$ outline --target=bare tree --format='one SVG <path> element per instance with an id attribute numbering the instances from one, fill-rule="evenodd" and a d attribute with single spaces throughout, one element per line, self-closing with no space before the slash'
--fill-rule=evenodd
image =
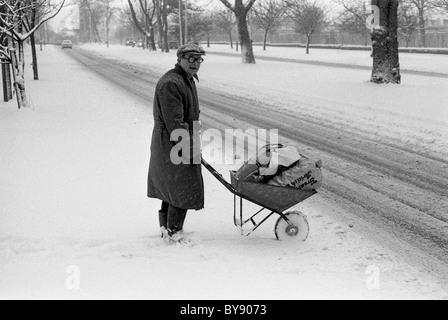
<path id="1" fill-rule="evenodd" d="M 287 15 L 295 22 L 296 30 L 297 32 L 305 34 L 307 39 L 306 48 L 306 54 L 309 54 L 309 48 L 312 36 L 316 32 L 317 32 L 324 26 L 325 22 L 325 18 L 326 14 L 324 9 L 318 0 L 303 0 L 301 1 L 286 1 Z"/>
<path id="2" fill-rule="evenodd" d="M 39 14 L 40 8 L 36 6 L 33 5 L 29 12 L 25 17 L 24 15 L 23 23 L 23 27 L 26 33 L 33 29 L 36 23 L 37 17 Z M 32 65 L 33 69 L 34 80 L 39 80 L 38 72 L 37 57 L 35 45 L 35 41 L 34 32 L 29 37 L 31 45 L 32 57 L 33 61 Z M 30 3 L 35 3 L 36 1 L 35 0 L 31 0 Z"/>
<path id="3" fill-rule="evenodd" d="M 247 3 L 244 3 L 243 0 L 235 0 L 233 5 L 227 0 L 220 0 L 225 6 L 235 14 L 240 44 L 241 44 L 242 60 L 243 63 L 251 64 L 255 64 L 256 62 L 253 51 L 253 47 L 248 28 L 247 17 L 248 14 L 251 9 L 256 1 L 257 0 L 247 0 Z"/>
<path id="4" fill-rule="evenodd" d="M 207 40 L 207 47 L 209 47 L 209 40 L 210 36 L 214 31 L 214 22 L 212 14 L 204 12 L 199 8 L 196 7 L 191 9 L 194 11 L 190 14 L 188 21 L 189 40 L 195 43 L 199 43 L 205 39 Z"/>
<path id="5" fill-rule="evenodd" d="M 232 16 L 232 12 L 227 9 L 223 10 L 219 10 L 212 13 L 213 21 L 213 23 L 217 29 L 224 31 L 229 37 L 231 49 L 233 46 L 232 32 L 235 26 L 235 22 L 233 20 Z"/>
<path id="6" fill-rule="evenodd" d="M 379 20 L 372 27 L 371 33 L 372 43 L 372 47 L 373 67 L 372 71 L 371 82 L 378 83 L 401 83 L 398 42 L 398 12 L 399 0 L 371 0 L 372 7 L 374 11 L 378 10 Z"/>
<path id="7" fill-rule="evenodd" d="M 439 0 L 401 0 L 404 2 L 402 3 L 407 3 L 413 5 L 416 9 L 418 13 L 418 20 L 420 35 L 420 46 L 422 47 L 426 47 L 426 22 L 427 14 L 434 9 L 437 8 L 437 1 Z"/>
<path id="8" fill-rule="evenodd" d="M 342 29 L 351 33 L 357 34 L 362 36 L 364 40 L 364 45 L 367 46 L 370 35 L 369 29 L 366 28 L 366 20 L 368 17 L 368 8 L 365 0 L 358 0 L 354 1 L 348 0 L 333 0 L 337 3 L 343 7 L 343 12 L 339 18 L 341 21 Z"/>
<path id="9" fill-rule="evenodd" d="M 256 26 L 264 31 L 263 51 L 267 50 L 266 49 L 266 45 L 268 34 L 274 32 L 278 28 L 281 23 L 285 13 L 285 8 L 282 1 L 276 0 L 261 0 L 256 4 L 254 6 L 254 21 Z"/>
<path id="10" fill-rule="evenodd" d="M 119 10 L 119 12 L 116 23 L 117 23 L 117 28 L 115 34 L 115 35 L 119 40 L 120 43 L 123 43 L 123 40 L 128 37 L 131 33 L 132 35 L 136 32 L 140 32 L 135 25 L 134 21 L 133 21 L 131 12 L 129 8 L 130 7 L 124 7 Z"/>
<path id="11" fill-rule="evenodd" d="M 4 37 L 11 39 L 6 47 L 4 44 L 0 44 L 0 58 L 12 64 L 13 68 L 14 85 L 16 92 L 18 108 L 29 107 L 27 99 L 24 74 L 25 68 L 24 43 L 42 24 L 56 16 L 63 7 L 65 0 L 61 0 L 56 3 L 54 1 L 44 0 L 0 0 L 0 6 L 4 8 L 3 12 L 0 12 L 0 34 Z M 39 10 L 40 14 L 34 16 L 34 27 L 28 30 L 25 26 L 25 19 L 33 14 L 33 10 Z"/>
<path id="12" fill-rule="evenodd" d="M 401 3 L 399 10 L 399 32 L 405 39 L 406 47 L 409 47 L 410 40 L 419 29 L 418 17 L 415 13 L 413 9 L 411 4 L 407 3 Z"/>
<path id="13" fill-rule="evenodd" d="M 103 8 L 104 14 L 104 25 L 106 32 L 106 41 L 107 47 L 109 47 L 110 39 L 110 26 L 112 21 L 115 17 L 116 14 L 118 10 L 118 8 L 114 6 L 114 0 L 100 0 L 100 2 Z"/>
<path id="14" fill-rule="evenodd" d="M 170 50 L 168 40 L 169 25 L 168 18 L 169 15 L 175 12 L 176 9 L 179 9 L 178 0 L 153 0 L 153 3 L 156 9 L 157 28 L 159 35 L 159 45 L 163 52 L 169 52 Z"/>
<path id="15" fill-rule="evenodd" d="M 87 12 L 89 12 L 90 16 L 90 24 L 95 37 L 94 43 L 95 42 L 103 43 L 102 42 L 101 37 L 98 29 L 98 25 L 101 23 L 101 19 L 103 19 L 105 12 L 104 13 L 104 8 L 100 0 L 76 0 L 80 2 L 79 3 L 80 7 L 86 8 Z"/>
<path id="16" fill-rule="evenodd" d="M 155 42 L 154 20 L 156 13 L 156 6 L 154 5 L 154 1 L 148 4 L 148 0 L 139 0 L 137 5 L 141 14 L 140 19 L 137 15 L 137 12 L 131 0 L 128 0 L 129 7 L 131 12 L 131 16 L 134 23 L 137 28 L 145 37 L 147 46 L 152 50 L 155 51 L 157 50 Z"/>

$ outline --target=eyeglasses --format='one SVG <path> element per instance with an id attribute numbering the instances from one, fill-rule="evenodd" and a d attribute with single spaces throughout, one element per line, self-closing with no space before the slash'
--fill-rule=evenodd
<path id="1" fill-rule="evenodd" d="M 191 63 L 193 63 L 198 62 L 199 64 L 203 63 L 204 59 L 201 57 L 196 58 L 194 57 L 184 57 L 186 56 L 182 57 L 187 60 Z"/>

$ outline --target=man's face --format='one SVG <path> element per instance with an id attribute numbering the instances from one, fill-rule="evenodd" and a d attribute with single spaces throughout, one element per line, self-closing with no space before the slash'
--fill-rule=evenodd
<path id="1" fill-rule="evenodd" d="M 185 55 L 180 57 L 180 61 L 179 63 L 182 68 L 192 77 L 196 75 L 198 72 L 202 63 L 203 59 L 201 55 L 187 54 Z"/>

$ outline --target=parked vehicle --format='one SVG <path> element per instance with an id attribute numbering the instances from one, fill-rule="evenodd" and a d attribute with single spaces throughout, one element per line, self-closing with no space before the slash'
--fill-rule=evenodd
<path id="1" fill-rule="evenodd" d="M 62 49 L 72 49 L 72 41 L 70 40 L 63 40 L 61 44 Z"/>
<path id="2" fill-rule="evenodd" d="M 136 43 L 135 42 L 134 40 L 126 40 L 125 45 L 126 46 L 130 46 L 134 47 Z"/>

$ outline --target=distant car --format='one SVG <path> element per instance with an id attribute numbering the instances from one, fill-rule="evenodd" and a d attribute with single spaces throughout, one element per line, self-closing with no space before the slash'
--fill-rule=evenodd
<path id="1" fill-rule="evenodd" d="M 142 45 L 144 45 L 142 41 L 140 41 L 136 43 L 136 46 L 140 48 L 144 46 Z"/>
<path id="2" fill-rule="evenodd" d="M 132 40 L 128 40 L 125 42 L 125 46 L 130 46 L 134 47 L 136 43 L 134 43 L 136 42 Z"/>
<path id="3" fill-rule="evenodd" d="M 61 45 L 62 49 L 72 49 L 72 44 L 71 40 L 64 40 Z"/>

